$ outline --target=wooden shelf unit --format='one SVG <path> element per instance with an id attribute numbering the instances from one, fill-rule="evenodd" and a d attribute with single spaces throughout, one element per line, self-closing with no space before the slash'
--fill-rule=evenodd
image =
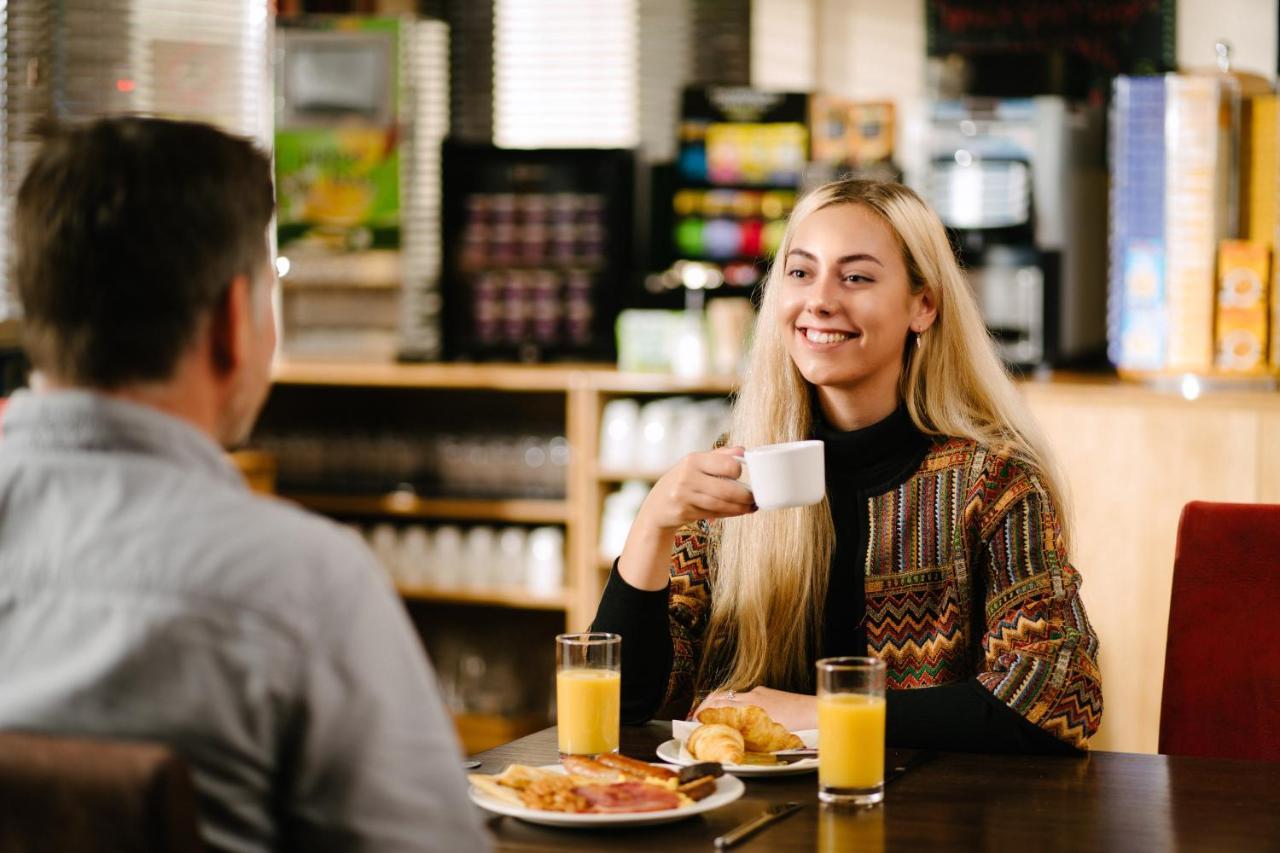
<path id="1" fill-rule="evenodd" d="M 485 521 L 527 524 L 565 524 L 569 516 L 568 504 L 564 500 L 512 499 L 422 498 L 410 492 L 400 491 L 383 494 L 355 495 L 327 493 L 283 492 L 283 496 L 319 513 L 346 516 L 372 516 L 396 518 Z"/>
<path id="2" fill-rule="evenodd" d="M 564 525 L 566 534 L 566 575 L 564 592 L 554 597 L 535 599 L 522 589 L 472 590 L 465 588 L 402 588 L 406 599 L 527 609 L 564 610 L 566 630 L 584 630 L 591 622 L 604 580 L 597 551 L 601 507 L 609 485 L 632 478 L 651 480 L 661 472 L 597 471 L 599 427 L 603 406 L 611 398 L 730 394 L 737 385 L 734 377 L 683 378 L 660 374 L 620 372 L 609 366 L 576 363 L 540 365 L 450 363 L 408 364 L 281 360 L 273 367 L 274 382 L 287 386 L 444 390 L 517 394 L 560 394 L 564 395 L 565 431 L 571 450 L 564 500 L 487 500 L 423 498 L 409 492 L 368 495 L 293 493 L 284 495 L 315 511 L 338 516 L 432 519 L 503 523 Z"/>
<path id="3" fill-rule="evenodd" d="M 396 585 L 398 593 L 407 600 L 480 606 L 502 607 L 516 609 L 562 611 L 567 609 L 569 597 L 564 591 L 551 595 L 538 595 L 523 587 L 515 586 L 490 586 L 478 587 L 415 585 L 401 583 Z"/>
<path id="4" fill-rule="evenodd" d="M 665 472 L 658 471 L 607 469 L 599 469 L 596 474 L 596 479 L 603 483 L 619 483 L 630 480 L 638 480 L 654 482 Z"/>

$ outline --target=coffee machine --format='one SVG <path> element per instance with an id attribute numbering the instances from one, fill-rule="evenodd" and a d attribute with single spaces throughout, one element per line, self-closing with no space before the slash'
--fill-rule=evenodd
<path id="1" fill-rule="evenodd" d="M 1006 363 L 1015 368 L 1030 369 L 1085 362 L 1103 356 L 1106 339 L 1106 176 L 1103 109 L 1048 96 L 1022 99 L 971 99 L 920 104 L 904 128 L 905 178 L 934 208 L 949 231 L 989 328 Z"/>

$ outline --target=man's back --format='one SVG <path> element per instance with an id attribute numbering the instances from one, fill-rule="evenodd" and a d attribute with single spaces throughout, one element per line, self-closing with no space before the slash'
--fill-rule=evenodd
<path id="1" fill-rule="evenodd" d="M 485 847 L 459 766 L 457 743 L 412 628 L 359 539 L 323 520 L 248 493 L 215 445 L 185 424 L 155 411 L 86 391 L 15 397 L 6 411 L 0 450 L 0 727 L 113 735 L 168 741 L 185 755 L 195 770 L 204 834 L 212 844 L 224 849 L 475 849 Z"/>

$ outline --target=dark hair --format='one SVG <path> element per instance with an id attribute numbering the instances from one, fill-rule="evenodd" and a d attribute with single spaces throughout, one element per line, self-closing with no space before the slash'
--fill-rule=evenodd
<path id="1" fill-rule="evenodd" d="M 204 124 L 135 117 L 115 117 L 50 132 L 21 185 L 14 216 L 15 278 L 24 313 L 23 338 L 33 365 L 68 383 L 105 388 L 170 377 L 182 352 L 191 343 L 202 316 L 224 298 L 231 279 L 242 273 L 255 282 L 267 257 L 266 230 L 274 210 L 270 160 L 247 139 L 236 137 Z"/>

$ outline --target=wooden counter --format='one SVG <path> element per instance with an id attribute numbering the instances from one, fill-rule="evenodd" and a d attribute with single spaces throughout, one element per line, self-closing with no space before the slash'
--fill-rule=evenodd
<path id="1" fill-rule="evenodd" d="M 1213 392 L 1193 400 L 1115 381 L 1024 382 L 1021 386 L 1066 475 L 1071 493 L 1074 523 L 1073 561 L 1084 577 L 1082 596 L 1100 638 L 1104 693 L 1103 723 L 1093 745 L 1098 749 L 1156 752 L 1173 560 L 1178 520 L 1182 507 L 1191 500 L 1280 503 L 1280 394 L 1273 392 Z"/>

